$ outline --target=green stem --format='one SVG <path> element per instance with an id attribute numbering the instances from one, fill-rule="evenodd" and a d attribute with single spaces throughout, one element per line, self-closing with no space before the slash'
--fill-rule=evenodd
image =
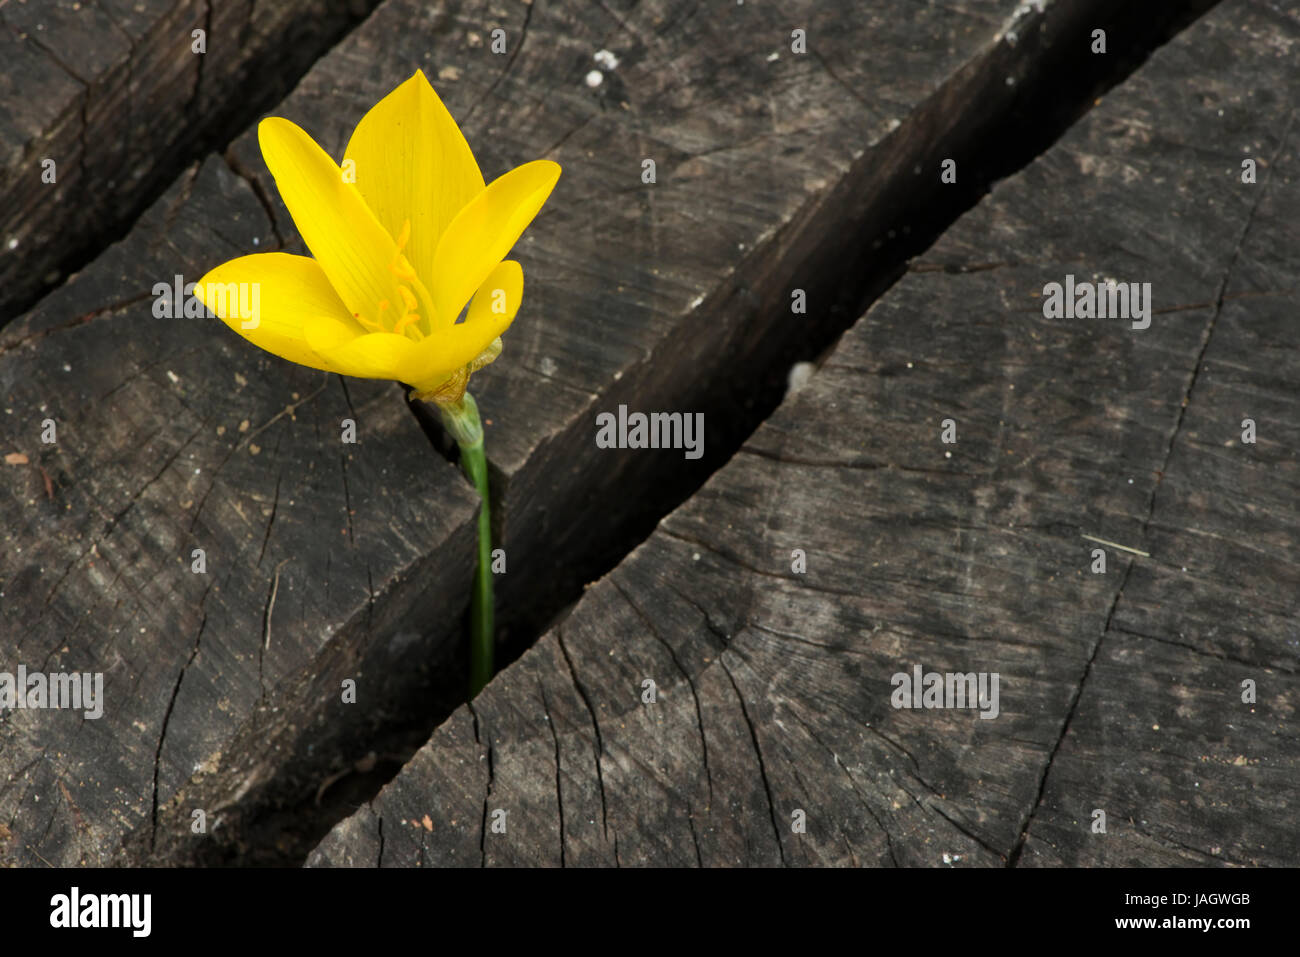
<path id="1" fill-rule="evenodd" d="M 494 638 L 495 638 L 493 588 L 491 565 L 491 518 L 487 468 L 484 450 L 483 432 L 476 403 L 470 394 L 465 393 L 460 401 L 455 403 L 438 403 L 444 425 L 459 445 L 462 469 L 474 484 L 481 498 L 481 506 L 478 519 L 478 560 L 474 576 L 471 609 L 469 696 L 474 698 L 493 676 Z"/>

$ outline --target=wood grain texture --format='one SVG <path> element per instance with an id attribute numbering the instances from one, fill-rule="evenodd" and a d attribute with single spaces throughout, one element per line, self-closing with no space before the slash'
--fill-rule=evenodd
<path id="1" fill-rule="evenodd" d="M 488 178 L 541 154 L 566 168 L 554 195 L 515 251 L 526 270 L 526 303 L 497 364 L 477 376 L 472 388 L 485 414 L 497 529 L 511 571 L 498 582 L 503 661 L 518 653 L 580 587 L 613 565 L 662 513 L 705 479 L 753 426 L 756 380 L 788 365 L 791 354 L 844 321 L 829 314 L 847 273 L 883 277 L 886 254 L 939 198 L 937 185 L 920 186 L 944 157 L 955 156 L 974 174 L 991 147 L 986 138 L 1025 102 L 1026 92 L 1079 70 L 1072 56 L 1095 23 L 1158 23 L 1205 8 L 1209 2 L 1165 3 L 1138 16 L 1131 4 L 1104 0 L 1066 0 L 1041 7 L 997 0 L 973 3 L 853 4 L 851 17 L 834 4 L 702 4 L 694 0 L 654 0 L 642 3 L 422 4 L 393 0 L 320 63 L 278 111 L 306 127 L 336 156 L 368 106 L 421 66 L 464 129 Z M 594 417 L 624 404 L 636 411 L 703 411 L 709 424 L 705 458 L 665 463 L 661 456 L 596 449 Z M 293 234 L 250 133 L 233 146 L 230 157 L 271 197 L 282 234 Z M 602 49 L 618 58 L 594 90 L 584 82 Z M 794 288 L 808 292 L 809 315 L 790 316 Z M 809 53 L 791 53 L 792 30 L 806 30 Z M 645 159 L 656 161 L 656 183 L 640 179 Z M 494 30 L 503 30 L 504 52 L 491 51 Z"/>
<path id="2" fill-rule="evenodd" d="M 1175 140 L 1204 155 L 1205 178 L 1218 173 L 1247 213 L 1204 230 L 1230 251 L 1226 262 L 1205 277 L 1212 286 L 1211 307 L 1190 311 L 1177 327 L 1199 348 L 1145 521 L 1142 539 L 1152 558 L 1135 560 L 1121 582 L 1112 618 L 1096 648 L 1068 727 L 1052 762 L 1021 860 L 1026 864 L 1176 864 L 1293 865 L 1300 856 L 1300 749 L 1294 729 L 1300 686 L 1300 334 L 1295 318 L 1300 301 L 1300 132 L 1296 107 L 1300 84 L 1300 15 L 1289 5 L 1256 3 L 1231 6 L 1194 57 L 1169 58 L 1170 91 L 1156 112 L 1133 115 L 1134 130 L 1178 112 L 1197 117 Z M 1100 806 L 1110 817 L 1110 839 L 1098 840 L 1074 824 Z M 1248 157 L 1259 163 L 1258 184 L 1241 185 L 1241 164 Z M 1253 418 L 1259 431 L 1255 445 L 1242 442 L 1243 418 Z M 1258 685 L 1258 703 L 1243 702 L 1243 681 Z M 1205 85 L 1207 67 L 1222 80 Z"/>
<path id="3" fill-rule="evenodd" d="M 731 462 L 581 600 L 572 613 L 446 724 L 374 801 L 334 829 L 308 860 L 311 865 L 767 865 L 1292 864 L 1298 856 L 1296 742 L 1290 723 L 1296 705 L 1298 444 L 1296 206 L 1297 17 L 1275 3 L 1228 1 L 1171 43 L 1049 151 L 961 220 L 849 331 L 810 383 L 788 399 Z M 1156 315 L 1142 332 L 1116 319 L 1045 319 L 1042 289 L 1067 275 L 1152 283 Z M 973 710 L 895 710 L 891 675 L 921 664 L 927 671 L 1000 673 L 1000 716 L 982 721 Z M 1094 575 L 1089 535 L 1149 554 L 1107 548 L 1107 572 Z M 1260 422 L 1259 444 L 1241 445 L 1241 420 Z M 1241 183 L 1242 158 L 1260 161 L 1260 182 Z M 1241 703 L 1241 679 L 1258 681 L 1259 702 Z M 957 444 L 940 443 L 943 418 L 956 420 Z M 1091 834 L 1093 808 L 1107 811 L 1107 834 Z M 806 551 L 807 572 L 792 572 L 792 550 Z M 489 828 L 495 810 L 505 811 L 505 834 Z M 657 683 L 657 701 L 642 701 L 644 680 Z M 806 834 L 790 827 L 797 810 L 807 813 Z"/>
<path id="4" fill-rule="evenodd" d="M 281 0 L 271 3 L 237 0 L 44 0 L 0 5 L 0 165 L 0 322 L 13 318 L 20 306 L 65 277 L 68 270 L 118 237 L 206 144 L 228 141 L 259 108 L 276 102 L 317 56 L 374 6 L 375 0 Z M 205 30 L 206 53 L 194 53 L 192 30 Z M 42 179 L 46 159 L 55 161 L 56 182 Z"/>
<path id="5" fill-rule="evenodd" d="M 177 184 L 122 243 L 0 335 L 0 445 L 27 457 L 27 463 L 0 466 L 0 658 L 6 670 L 104 672 L 105 709 L 98 721 L 67 711 L 0 711 L 0 815 L 11 838 L 0 851 L 5 863 L 106 864 L 134 834 L 133 858 L 183 859 L 216 852 L 248 806 L 313 797 L 324 771 L 347 766 L 364 755 L 375 730 L 444 676 L 429 673 L 462 639 L 459 618 L 467 598 L 477 500 L 461 477 L 430 447 L 396 386 L 317 373 L 254 350 L 215 320 L 155 317 L 151 287 L 179 272 L 191 277 L 249 247 L 274 248 L 269 221 L 248 184 L 214 157 Z M 189 832 L 194 807 L 208 812 L 208 837 Z M 316 779 L 303 780 L 293 761 L 314 754 Z M 358 683 L 357 705 L 340 704 L 344 677 Z M 358 444 L 341 443 L 344 418 L 356 421 Z M 206 574 L 191 572 L 194 548 L 206 551 Z M 46 419 L 57 427 L 55 444 L 40 440 Z"/>
<path id="6" fill-rule="evenodd" d="M 12 657 L 101 661 L 122 634 L 137 628 L 123 669 L 137 703 L 108 725 L 55 726 L 29 715 L 14 717 L 2 794 L 13 820 L 12 861 L 104 862 L 124 840 L 126 861 L 178 862 L 278 852 L 248 842 L 281 838 L 252 815 L 292 809 L 315 790 L 322 774 L 347 768 L 366 732 L 410 711 L 412 700 L 458 671 L 443 660 L 456 646 L 472 502 L 451 469 L 421 446 L 396 388 L 363 387 L 368 414 L 385 443 L 359 478 L 334 444 L 344 387 L 252 352 L 217 325 L 150 319 L 150 287 L 180 270 L 190 279 L 225 258 L 257 249 L 301 247 L 258 158 L 252 129 L 219 161 L 210 159 L 184 178 L 121 245 L 2 334 L 9 443 L 26 450 L 49 413 L 65 437 L 26 469 L 8 472 L 4 597 Z M 625 15 L 614 8 L 519 5 L 500 18 L 486 3 L 440 7 L 391 2 L 314 69 L 278 112 L 301 122 L 337 154 L 359 115 L 419 63 L 437 78 L 490 175 L 542 152 L 564 160 L 574 186 L 537 223 L 521 250 L 530 278 L 530 326 L 521 321 L 506 361 L 480 375 L 488 420 L 509 400 L 511 428 L 489 426 L 511 573 L 501 589 L 506 622 L 513 604 L 551 601 L 549 574 L 576 588 L 586 562 L 615 545 L 624 510 L 679 466 L 593 452 L 588 425 L 594 404 L 627 400 L 688 409 L 707 372 L 754 359 L 748 327 L 762 303 L 787 296 L 782 277 L 835 214 L 826 199 L 869 143 L 889 143 L 892 176 L 916 151 L 890 132 L 923 106 L 927 134 L 942 135 L 930 94 L 999 45 L 996 26 L 1015 5 L 989 0 L 980 12 L 923 4 L 901 25 L 877 10 L 846 34 L 812 3 L 793 11 L 848 70 L 867 69 L 866 52 L 897 54 L 896 71 L 870 67 L 888 102 L 870 108 L 827 68 L 768 54 L 789 47 L 788 14 L 720 12 L 683 3 L 651 4 Z M 357 661 L 386 683 L 343 717 L 326 706 Z M 250 429 L 265 427 L 278 445 L 241 435 L 210 403 L 243 387 L 248 384 Z M 190 539 L 214 538 L 211 586 L 182 576 Z M 583 83 L 593 51 L 611 46 L 624 58 L 597 94 Z M 649 149 L 677 190 L 640 196 L 640 156 Z M 394 668 L 378 652 L 413 629 L 423 638 L 405 652 L 423 668 Z M 316 482 L 326 482 L 353 525 L 322 526 Z M 190 837 L 189 813 L 205 807 L 221 825 L 208 843 Z M 299 539 L 277 551 L 276 535 L 312 491 Z M 762 249 L 745 267 L 767 285 L 735 286 L 739 246 Z M 342 560 L 336 545 L 350 546 L 368 509 L 367 553 Z M 491 398 L 514 366 L 530 394 Z M 587 358 L 537 375 L 561 346 Z M 98 732 L 115 744 L 94 758 L 77 741 Z M 666 350 L 678 371 L 661 383 L 650 361 Z M 490 53 L 490 32 L 500 24 L 509 38 L 505 55 Z M 582 535 L 577 518 L 595 503 L 605 515 Z M 80 493 L 85 499 L 55 519 L 42 512 Z M 927 36 L 923 49 L 903 51 L 908 30 Z M 703 341 L 698 302 L 714 299 Z M 301 618 L 279 637 L 286 602 Z M 159 603 L 142 634 L 136 623 L 147 603 Z M 62 374 L 80 391 L 50 394 Z M 307 414 L 318 415 L 310 433 L 291 427 Z M 260 654 L 268 617 L 275 640 Z M 690 219 L 705 203 L 716 216 Z"/>
<path id="7" fill-rule="evenodd" d="M 275 855 L 284 836 L 256 815 L 293 812 L 332 773 L 363 757 L 366 734 L 409 713 L 420 695 L 451 680 L 462 609 L 473 503 L 462 482 L 423 442 L 395 387 L 344 385 L 260 355 L 214 324 L 151 318 L 151 287 L 179 271 L 191 279 L 224 258 L 258 249 L 301 248 L 259 161 L 251 129 L 221 162 L 212 158 L 186 175 L 119 246 L 4 332 L 0 344 L 8 444 L 29 454 L 28 467 L 6 469 L 4 583 L 6 659 L 85 670 L 120 668 L 109 701 L 128 686 L 131 702 L 97 723 L 9 713 L 0 797 L 10 818 L 6 860 L 23 863 L 179 862 Z M 455 106 L 490 173 L 527 158 L 624 106 L 579 84 L 587 56 L 629 25 L 613 10 L 515 8 L 518 21 L 500 19 L 484 4 L 436 9 L 393 2 L 317 66 L 279 113 L 298 119 L 335 151 L 362 112 L 417 63 L 456 88 L 445 67 L 459 63 L 463 101 Z M 911 26 L 952 42 L 918 61 L 900 82 L 897 103 L 864 125 L 863 105 L 827 72 L 791 70 L 772 87 L 796 113 L 780 121 L 815 145 L 811 155 L 768 175 L 723 242 L 712 232 L 693 259 L 692 289 L 727 279 L 734 237 L 772 233 L 846 170 L 854 142 L 878 137 L 989 41 L 991 19 L 926 5 Z M 729 23 L 711 13 L 699 31 L 680 30 L 700 12 L 679 4 L 642 10 L 656 56 L 638 74 L 648 93 L 638 143 L 666 127 L 655 103 L 672 99 L 678 144 L 663 155 L 665 172 L 745 129 L 725 84 L 712 104 L 699 101 L 683 77 L 704 80 L 714 68 L 699 44 L 725 41 Z M 570 497 L 553 510 L 536 496 L 503 498 L 503 513 L 536 528 L 531 551 L 508 544 L 514 567 L 558 567 L 536 538 L 549 541 L 548 513 L 568 524 L 574 501 L 606 467 L 588 454 L 576 483 L 546 447 L 550 422 L 578 423 L 574 388 L 558 387 L 518 403 L 518 433 L 492 437 L 505 458 L 529 448 L 535 474 Z M 643 347 L 683 325 L 656 319 L 635 297 L 618 308 L 636 345 L 598 335 L 589 383 L 643 357 Z M 625 183 L 638 184 L 640 149 L 626 140 L 627 156 L 590 155 L 569 167 L 610 210 L 626 206 Z M 548 109 L 520 115 L 512 71 L 533 16 L 547 51 L 526 75 L 548 84 Z M 789 38 L 784 20 L 765 22 L 734 55 L 751 80 L 766 79 L 766 54 Z M 563 335 L 581 344 L 609 312 L 569 299 Z M 337 423 L 355 408 L 363 412 L 364 465 L 339 452 Z M 340 679 L 371 675 L 356 708 L 334 708 Z M 770 142 L 777 114 L 750 95 L 754 131 Z M 679 276 L 655 294 L 657 307 L 680 311 L 684 287 Z M 210 574 L 186 577 L 186 558 L 198 542 L 209 551 Z M 499 58 L 486 45 L 499 21 L 520 44 Z M 197 841 L 188 829 L 194 807 L 208 811 L 214 834 Z M 541 272 L 530 288 L 545 316 L 545 290 L 567 282 Z M 43 419 L 54 418 L 62 437 L 51 449 L 36 445 Z M 573 242 L 552 232 L 548 241 L 562 272 Z M 583 240 L 594 253 L 615 234 L 610 224 Z M 693 174 L 673 174 L 715 191 L 699 158 Z M 323 505 L 345 519 L 336 529 L 319 521 Z M 769 142 L 755 142 L 744 160 L 752 169 Z M 585 543 L 568 541 L 565 560 L 577 563 Z M 602 282 L 594 294 L 612 310 L 615 300 Z M 682 77 L 669 68 L 682 56 L 693 65 Z M 681 194 L 670 201 L 674 217 L 691 203 Z M 530 362 L 526 336 L 514 361 Z M 581 57 L 559 71 L 554 56 Z M 432 44 L 448 61 L 429 65 Z M 652 265 L 638 281 L 658 284 Z M 620 177 L 607 164 L 632 163 Z M 232 395 L 241 417 L 227 416 Z"/>

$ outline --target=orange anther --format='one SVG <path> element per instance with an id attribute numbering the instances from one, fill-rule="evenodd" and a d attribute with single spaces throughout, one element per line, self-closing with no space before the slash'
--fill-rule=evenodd
<path id="1" fill-rule="evenodd" d="M 414 281 L 417 277 L 415 272 L 409 261 L 399 254 L 396 260 L 388 266 L 389 270 L 399 278 L 408 281 Z"/>

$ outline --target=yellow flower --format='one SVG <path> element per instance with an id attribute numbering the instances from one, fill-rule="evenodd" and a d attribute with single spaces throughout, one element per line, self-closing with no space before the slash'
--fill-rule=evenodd
<path id="1" fill-rule="evenodd" d="M 471 372 L 493 360 L 501 349 L 499 338 L 520 308 L 523 280 L 520 264 L 503 259 L 551 193 L 561 170 L 555 162 L 540 160 L 517 167 L 487 185 L 461 131 L 420 70 L 365 114 L 351 136 L 341 168 L 298 125 L 278 117 L 267 118 L 258 125 L 259 142 L 266 163 L 312 257 L 278 253 L 255 254 L 229 261 L 205 274 L 194 294 L 229 326 L 256 346 L 301 365 L 358 377 L 396 379 L 414 387 L 419 398 L 459 400 Z M 469 301 L 464 321 L 456 320 Z"/>

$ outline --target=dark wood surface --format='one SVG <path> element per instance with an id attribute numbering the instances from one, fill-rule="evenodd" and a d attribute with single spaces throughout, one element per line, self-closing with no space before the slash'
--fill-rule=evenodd
<path id="1" fill-rule="evenodd" d="M 808 385 L 790 397 L 732 460 L 480 696 L 451 717 L 389 786 L 327 837 L 308 860 L 313 866 L 426 864 L 1285 865 L 1300 859 L 1298 746 L 1289 725 L 1297 703 L 1300 491 L 1297 293 L 1297 16 L 1282 4 L 1227 1 L 1171 43 L 1045 154 L 958 223 L 847 333 Z M 1045 319 L 1043 287 L 1068 275 L 1152 283 L 1155 314 L 1146 331 L 1114 319 Z M 1000 716 L 983 721 L 971 710 L 895 710 L 891 676 L 919 664 L 929 671 L 1000 673 Z M 1258 161 L 1258 183 L 1241 182 L 1244 158 Z M 1257 421 L 1258 443 L 1241 442 L 1244 417 Z M 957 443 L 940 443 L 943 419 L 956 420 Z M 792 573 L 792 550 L 806 551 L 807 572 Z M 1106 572 L 1092 572 L 1094 546 L 1106 550 Z M 1106 812 L 1106 834 L 1091 832 L 1095 809 Z M 1258 684 L 1258 701 L 1242 702 L 1244 680 Z M 657 702 L 642 702 L 644 680 L 657 683 Z M 489 828 L 496 810 L 506 811 L 506 833 Z M 806 834 L 791 831 L 795 811 L 806 812 Z"/>
<path id="2" fill-rule="evenodd" d="M 127 834 L 182 855 L 205 847 L 188 829 L 193 807 L 203 808 L 232 833 L 241 802 L 256 803 L 271 785 L 312 794 L 331 763 L 352 763 L 406 690 L 431 681 L 423 671 L 460 638 L 459 616 L 467 597 L 477 500 L 453 467 L 433 451 L 393 384 L 342 379 L 297 367 L 252 349 L 214 320 L 153 317 L 152 282 L 276 241 L 263 209 L 247 183 L 214 157 L 176 186 L 119 246 L 0 335 L 4 444 L 28 462 L 2 466 L 0 568 L 4 661 L 36 671 L 103 671 L 108 705 L 98 721 L 68 712 L 0 711 L 0 811 L 9 838 L 1 848 L 7 863 L 107 864 Z M 290 758 L 312 747 L 318 756 L 317 780 L 283 781 Z M 358 681 L 357 706 L 340 705 L 343 677 Z M 357 421 L 358 444 L 341 443 L 346 417 Z M 206 551 L 206 575 L 190 571 L 195 547 Z M 45 419 L 57 424 L 57 444 L 40 442 Z"/>
<path id="3" fill-rule="evenodd" d="M 901 250 L 961 208 L 933 172 L 944 158 L 957 157 L 965 190 L 996 172 L 1005 137 L 1029 143 L 1054 110 L 1078 111 L 1082 92 L 1122 69 L 1124 53 L 1209 5 L 1208 0 L 1162 4 L 1142 12 L 1120 0 L 1071 0 L 1046 8 L 997 0 L 968 4 L 859 4 L 850 18 L 834 5 L 702 5 L 692 0 L 658 0 L 648 3 L 427 6 L 393 1 L 314 69 L 281 109 L 339 155 L 356 121 L 372 103 L 422 65 L 464 129 L 488 178 L 541 153 L 565 166 L 557 191 L 518 247 L 526 272 L 526 317 L 509 333 L 506 358 L 476 380 L 474 390 L 486 418 L 497 532 L 511 571 L 498 582 L 503 660 L 519 653 L 584 585 L 608 569 L 729 456 L 760 419 L 772 382 L 802 350 L 810 358 L 854 317 L 835 310 L 885 285 Z M 635 411 L 702 411 L 710 424 L 705 457 L 695 461 L 595 448 L 594 417 L 622 404 Z M 250 134 L 231 149 L 230 161 L 267 195 L 284 236 L 293 232 Z M 1114 62 L 1087 54 L 1087 38 L 1095 24 L 1113 26 Z M 584 82 L 602 49 L 619 58 L 594 90 Z M 805 54 L 791 53 L 792 24 L 816 40 Z M 792 290 L 808 293 L 808 313 L 791 322 Z M 505 30 L 505 53 L 490 52 L 493 29 Z M 642 183 L 643 160 L 655 160 L 657 183 Z"/>
<path id="4" fill-rule="evenodd" d="M 301 829 L 322 783 L 371 757 L 374 729 L 410 719 L 432 687 L 455 678 L 474 504 L 463 482 L 424 440 L 397 387 L 338 382 L 255 352 L 217 323 L 152 318 L 151 286 L 180 272 L 190 280 L 229 256 L 297 243 L 248 131 L 222 159 L 210 158 L 183 177 L 121 244 L 0 334 L 5 443 L 30 461 L 5 469 L 3 580 L 6 658 L 78 670 L 115 667 L 108 694 L 131 701 L 97 723 L 6 714 L 0 809 L 7 817 L 6 860 L 22 863 L 268 859 L 293 852 L 264 816 Z M 747 384 L 732 373 L 773 352 L 759 334 L 784 322 L 793 272 L 806 259 L 825 271 L 825 229 L 851 226 L 867 214 L 838 196 L 912 182 L 914 162 L 953 129 L 971 126 L 952 105 L 983 99 L 1008 63 L 1026 76 L 1041 68 L 1042 50 L 997 39 L 1015 4 L 991 1 L 964 8 L 918 5 L 901 21 L 878 10 L 845 28 L 816 3 L 798 8 L 822 58 L 789 55 L 790 11 L 647 3 L 635 9 L 521 4 L 499 18 L 486 3 L 434 9 L 393 0 L 317 65 L 276 113 L 299 121 L 333 151 L 369 105 L 422 63 L 463 125 L 489 177 L 538 154 L 557 157 L 567 168 L 557 195 L 521 245 L 529 302 L 501 361 L 475 379 L 485 416 L 510 571 L 500 584 L 503 622 L 536 620 L 601 557 L 626 542 L 626 525 L 661 484 L 682 481 L 683 459 L 596 450 L 591 423 L 598 408 L 691 409 L 715 382 L 739 405 Z M 609 47 L 622 58 L 595 92 L 584 83 L 594 52 Z M 364 707 L 339 708 L 339 681 L 361 668 Z M 336 444 L 343 410 L 364 416 L 356 450 Z M 200 840 L 189 832 L 194 807 L 221 824 Z M 208 548 L 207 578 L 186 571 L 192 547 Z M 59 425 L 59 444 L 44 448 L 37 437 L 47 416 Z M 658 158 L 659 183 L 641 184 L 641 158 Z M 395 667 L 380 652 L 390 646 L 425 667 Z M 507 30 L 508 53 L 490 53 L 490 31 Z M 853 85 L 870 81 L 882 94 L 866 103 Z"/>
<path id="5" fill-rule="evenodd" d="M 189 162 L 237 133 L 257 111 L 280 100 L 297 77 L 375 4 L 375 0 L 137 0 L 29 0 L 0 6 L 0 219 L 0 325 L 130 227 L 131 223 Z M 205 30 L 203 55 L 193 51 L 195 29 Z M 45 159 L 54 160 L 55 182 L 42 179 Z"/>

